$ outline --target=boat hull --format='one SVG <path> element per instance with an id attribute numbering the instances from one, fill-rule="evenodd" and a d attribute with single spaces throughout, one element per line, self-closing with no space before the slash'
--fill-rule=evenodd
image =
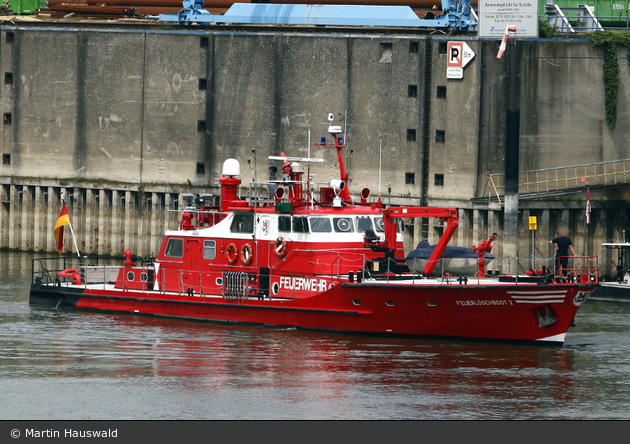
<path id="1" fill-rule="evenodd" d="M 609 282 L 602 282 L 596 290 L 592 293 L 591 299 L 605 301 L 613 301 L 630 302 L 630 284 Z"/>
<path id="2" fill-rule="evenodd" d="M 309 329 L 371 334 L 425 336 L 517 341 L 538 341 L 561 344 L 581 304 L 594 289 L 595 285 L 459 285 L 455 283 L 446 286 L 373 283 L 342 283 L 314 296 L 294 299 L 260 299 L 228 300 L 219 295 L 205 295 L 170 294 L 151 291 L 114 290 L 34 284 L 31 288 L 30 305 L 35 306 L 143 314 L 201 320 L 273 325 Z"/>

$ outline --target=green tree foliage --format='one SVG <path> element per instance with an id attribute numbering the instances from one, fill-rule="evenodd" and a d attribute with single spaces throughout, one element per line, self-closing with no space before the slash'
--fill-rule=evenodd
<path id="1" fill-rule="evenodd" d="M 559 29 L 555 26 L 550 25 L 548 22 L 541 20 L 539 22 L 539 37 L 542 38 L 556 38 L 556 34 L 558 30 Z"/>
<path id="2" fill-rule="evenodd" d="M 604 48 L 604 71 L 603 75 L 605 90 L 605 99 L 606 121 L 614 130 L 617 122 L 617 115 L 619 84 L 620 83 L 619 74 L 618 47 L 630 47 L 630 32 L 625 31 L 621 32 L 611 31 L 596 31 L 588 34 L 588 38 L 593 41 L 593 45 Z M 627 61 L 630 67 L 630 57 Z"/>

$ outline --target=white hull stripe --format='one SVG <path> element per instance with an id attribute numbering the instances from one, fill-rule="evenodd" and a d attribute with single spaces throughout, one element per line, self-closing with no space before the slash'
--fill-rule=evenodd
<path id="1" fill-rule="evenodd" d="M 564 334 L 560 334 L 543 338 L 536 340 L 538 341 L 557 342 L 563 342 L 565 341 L 566 333 L 562 333 Z"/>
<path id="2" fill-rule="evenodd" d="M 514 302 L 519 303 L 530 303 L 534 304 L 549 303 L 563 303 L 565 299 L 537 299 L 535 300 L 517 300 Z"/>
<path id="3" fill-rule="evenodd" d="M 535 304 L 546 303 L 563 303 L 567 293 L 566 289 L 556 291 L 509 291 L 508 293 L 513 300 L 517 303 L 531 303 Z"/>

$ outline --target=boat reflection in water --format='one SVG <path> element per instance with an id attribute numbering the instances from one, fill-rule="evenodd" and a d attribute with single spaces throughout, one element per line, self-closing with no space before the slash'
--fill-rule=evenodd
<path id="1" fill-rule="evenodd" d="M 263 391 L 284 392 L 284 397 L 318 399 L 321 403 L 337 405 L 336 397 L 365 397 L 372 402 L 383 402 L 382 397 L 396 396 L 415 399 L 408 408 L 431 408 L 431 402 L 438 402 L 444 409 L 444 397 L 455 397 L 452 402 L 461 406 L 462 399 L 470 396 L 495 403 L 511 401 L 517 395 L 520 399 L 539 396 L 541 387 L 545 387 L 547 401 L 559 406 L 572 402 L 574 385 L 569 375 L 572 369 L 572 353 L 566 350 L 491 343 L 457 342 L 442 344 L 435 341 L 366 337 L 294 330 L 270 330 L 263 333 L 260 328 L 247 327 L 241 332 L 230 326 L 217 326 L 212 332 L 218 335 L 209 341 L 200 330 L 192 340 L 158 341 L 153 346 L 152 376 L 194 378 L 208 387 L 231 387 L 238 390 L 257 387 Z M 371 387 L 371 393 L 361 394 L 365 387 Z"/>

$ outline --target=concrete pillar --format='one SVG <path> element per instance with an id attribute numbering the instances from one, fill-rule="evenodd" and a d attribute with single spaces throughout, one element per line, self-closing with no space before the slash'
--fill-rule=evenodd
<path id="1" fill-rule="evenodd" d="M 556 237 L 559 233 L 559 230 L 563 228 L 569 229 L 570 223 L 570 213 L 568 209 L 562 209 L 560 215 L 559 224 L 557 228 L 558 230 L 556 234 Z M 569 235 L 571 235 L 570 232 Z"/>
<path id="2" fill-rule="evenodd" d="M 492 254 L 497 258 L 488 264 L 488 270 L 500 270 L 501 264 L 500 259 L 503 253 L 503 249 L 502 245 L 504 240 L 498 238 L 493 242 L 492 247 Z M 489 234 L 497 233 L 497 237 L 500 232 L 499 221 L 499 211 L 492 210 L 488 210 L 488 230 Z"/>
<path id="3" fill-rule="evenodd" d="M 587 251 L 587 240 L 588 234 L 585 217 L 583 214 L 583 211 L 578 210 L 578 214 L 577 223 L 575 224 L 574 233 L 572 234 L 572 238 L 574 245 L 576 255 L 581 256 L 585 256 Z"/>
<path id="4" fill-rule="evenodd" d="M 21 230 L 20 230 L 21 200 L 21 186 L 10 185 L 10 199 L 9 197 L 10 205 L 9 220 L 8 247 L 11 249 L 18 249 L 19 245 Z"/>
<path id="5" fill-rule="evenodd" d="M 532 238 L 528 223 L 529 223 L 530 209 L 524 209 L 520 211 L 521 220 L 518 225 L 518 240 L 519 270 L 523 272 L 531 268 L 535 268 L 532 262 Z"/>
<path id="6" fill-rule="evenodd" d="M 8 246 L 10 219 L 10 185 L 1 185 L 0 188 L 0 246 Z"/>
<path id="7" fill-rule="evenodd" d="M 34 228 L 34 212 L 35 208 L 34 191 L 35 187 L 31 186 L 23 186 L 22 209 L 22 220 L 21 227 L 22 231 L 21 240 L 21 250 L 28 251 L 33 250 Z"/>
<path id="8" fill-rule="evenodd" d="M 84 222 L 85 218 L 85 206 L 84 189 L 74 187 L 72 193 L 72 211 L 69 207 L 69 212 L 71 211 L 70 221 L 72 225 L 72 230 L 74 234 L 74 239 L 72 239 L 72 250 L 76 255 L 78 247 L 78 253 L 82 254 L 85 247 L 86 226 Z"/>
<path id="9" fill-rule="evenodd" d="M 93 189 L 85 189 L 85 210 L 84 223 L 85 227 L 84 232 L 85 246 L 83 247 L 85 254 L 96 254 L 97 250 L 97 243 L 96 238 L 98 230 L 98 206 L 97 191 Z"/>
<path id="10" fill-rule="evenodd" d="M 123 229 L 122 218 L 124 217 L 123 213 L 124 209 L 123 210 L 124 201 L 123 197 L 124 192 L 116 190 L 112 190 L 111 195 L 111 255 L 122 255 L 124 251 L 123 242 Z"/>
<path id="11" fill-rule="evenodd" d="M 501 266 L 502 273 L 516 273 L 517 244 L 518 230 L 518 195 L 514 194 L 507 195 L 506 193 L 505 200 L 504 227 L 503 234 L 504 239 L 503 246 L 503 256 Z"/>
<path id="12" fill-rule="evenodd" d="M 150 198 L 148 194 L 141 192 L 134 192 L 136 200 L 136 208 L 133 210 L 136 230 L 137 234 L 136 253 L 141 256 L 145 256 L 145 254 L 151 241 L 150 218 L 150 214 L 148 208 L 148 201 Z"/>
<path id="13" fill-rule="evenodd" d="M 183 208 L 180 201 L 181 199 L 179 195 L 172 193 L 166 193 L 165 214 L 165 230 L 172 229 L 176 228 L 179 218 L 181 209 Z"/>
<path id="14" fill-rule="evenodd" d="M 596 250 L 594 254 L 598 256 L 600 265 L 599 267 L 599 271 L 602 275 L 607 276 L 611 279 L 616 279 L 617 252 L 609 249 L 604 249 L 601 247 L 602 243 L 610 242 L 609 234 L 606 228 L 609 225 L 608 210 L 603 208 L 598 211 L 591 214 L 591 223 L 595 222 L 596 226 L 600 229 L 595 230 L 593 234 L 593 242 L 594 246 L 599 246 L 599 250 Z"/>
<path id="15" fill-rule="evenodd" d="M 473 223 L 472 218 L 473 210 L 465 209 L 460 209 L 458 212 L 459 220 L 459 224 L 457 232 L 457 241 L 456 245 L 459 246 L 469 247 L 473 244 L 473 240 L 471 234 L 473 227 Z"/>
<path id="16" fill-rule="evenodd" d="M 584 253 L 589 256 L 601 254 L 602 250 L 601 243 L 598 245 L 594 243 L 594 237 L 598 230 L 597 224 L 597 220 L 595 214 L 597 210 L 593 209 L 591 212 L 591 221 L 589 224 L 585 224 L 585 249 Z"/>
<path id="17" fill-rule="evenodd" d="M 47 224 L 46 212 L 45 197 L 47 193 L 44 187 L 39 186 L 35 186 L 34 192 L 33 225 L 33 250 L 37 252 L 44 250 L 46 232 L 49 230 Z"/>
<path id="18" fill-rule="evenodd" d="M 416 248 L 417 244 L 421 241 L 420 235 L 421 227 L 421 219 L 417 218 L 411 218 L 410 221 L 410 226 L 412 227 L 413 233 L 409 237 L 408 241 L 405 246 L 405 255 Z"/>
<path id="19" fill-rule="evenodd" d="M 159 248 L 164 231 L 164 208 L 162 204 L 162 198 L 165 194 L 153 192 L 155 193 L 151 193 L 151 201 L 148 206 L 150 212 L 149 215 L 151 227 L 151 241 L 146 252 L 146 255 L 152 255 L 157 256 Z"/>
<path id="20" fill-rule="evenodd" d="M 488 230 L 489 234 L 498 233 L 499 227 L 499 222 L 498 215 L 499 217 L 498 211 L 493 210 L 489 209 L 491 210 L 488 210 L 488 217 L 487 215 L 488 223 Z"/>
<path id="21" fill-rule="evenodd" d="M 122 250 L 128 249 L 132 251 L 133 254 L 137 254 L 137 233 L 135 229 L 135 215 L 136 211 L 135 196 L 131 191 L 125 191 L 124 214 L 124 223 L 122 243 Z"/>
<path id="22" fill-rule="evenodd" d="M 104 255 L 112 255 L 111 240 L 110 234 L 111 232 L 111 215 L 112 217 L 111 209 L 111 192 L 101 188 L 98 193 L 98 219 L 96 239 L 97 246 L 96 249 L 97 254 Z"/>
<path id="23" fill-rule="evenodd" d="M 536 254 L 539 259 L 540 265 L 544 264 L 548 269 L 552 269 L 554 252 L 553 251 L 553 247 L 549 244 L 549 240 L 553 238 L 550 225 L 550 211 L 544 208 L 538 218 L 538 229 L 536 235 Z"/>
<path id="24" fill-rule="evenodd" d="M 483 222 L 483 218 L 481 212 L 476 209 L 473 212 L 473 224 L 472 228 L 473 238 L 473 245 L 479 245 L 480 242 L 485 239 L 485 225 Z"/>
<path id="25" fill-rule="evenodd" d="M 427 219 L 428 227 L 428 233 L 427 240 L 431 245 L 435 245 L 438 241 L 438 237 L 436 231 L 436 227 L 437 219 L 433 218 L 429 218 Z"/>
<path id="26" fill-rule="evenodd" d="M 136 239 L 135 250 L 135 254 L 144 256 L 143 252 L 145 252 L 150 241 L 150 224 L 148 220 L 149 215 L 147 209 L 147 194 L 140 192 L 132 192 L 135 200 L 135 206 L 132 210 L 133 216 L 133 226 L 136 233 L 135 237 Z"/>

